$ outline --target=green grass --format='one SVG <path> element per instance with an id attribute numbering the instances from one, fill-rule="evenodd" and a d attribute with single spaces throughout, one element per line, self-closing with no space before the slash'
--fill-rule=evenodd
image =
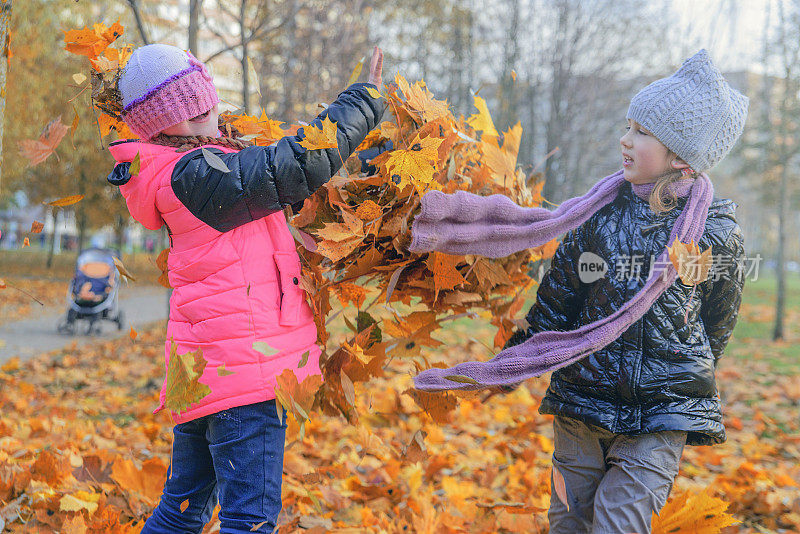
<path id="1" fill-rule="evenodd" d="M 4 277 L 10 279 L 15 277 L 32 278 L 37 278 L 66 281 L 71 279 L 74 273 L 78 252 L 76 251 L 59 253 L 54 255 L 51 267 L 47 268 L 47 251 L 32 247 L 26 247 L 22 249 L 8 250 L 0 250 L 0 278 Z M 146 284 L 154 283 L 151 279 L 157 279 L 160 273 L 155 265 L 155 258 L 160 251 L 150 254 L 140 252 L 133 254 L 124 254 L 122 259 L 127 269 L 135 276 L 144 280 Z"/>
<path id="2" fill-rule="evenodd" d="M 725 356 L 735 360 L 739 359 L 758 360 L 768 364 L 771 373 L 782 375 L 793 375 L 800 374 L 800 274 L 787 272 L 785 302 L 784 340 L 775 342 L 772 338 L 774 327 L 774 309 L 777 297 L 777 282 L 775 276 L 771 273 L 760 275 L 756 281 L 746 280 L 740 315 L 732 337 L 725 351 Z"/>

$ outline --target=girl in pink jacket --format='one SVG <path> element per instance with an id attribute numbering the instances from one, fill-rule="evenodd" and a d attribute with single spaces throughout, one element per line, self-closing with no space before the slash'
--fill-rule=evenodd
<path id="1" fill-rule="evenodd" d="M 289 367 L 301 382 L 307 375 L 320 374 L 316 327 L 300 286 L 301 264 L 282 211 L 285 205 L 299 205 L 330 178 L 380 120 L 385 104 L 368 94 L 368 88 L 381 88 L 382 52 L 376 47 L 372 59 L 369 83 L 352 84 L 311 124 L 316 127 L 326 116 L 337 124 L 338 149 L 308 150 L 298 144 L 304 137 L 303 129 L 265 148 L 222 135 L 218 128 L 218 95 L 206 67 L 189 53 L 170 45 L 152 44 L 135 50 L 118 81 L 126 123 L 142 140 L 114 142 L 109 148 L 118 163 L 108 180 L 119 186 L 132 216 L 150 230 L 166 225 L 170 235 L 169 280 L 173 288 L 165 349 L 168 367 L 171 348 L 179 355 L 200 350 L 207 364 L 199 381 L 211 388 L 208 395 L 179 413 L 173 411 L 174 429 L 173 457 L 161 501 L 145 525 L 142 533 L 201 532 L 218 499 L 222 533 L 273 532 L 281 506 L 281 482 L 286 424 L 277 418 L 274 389 L 277 375 Z M 268 356 L 252 348 L 254 342 L 265 342 L 275 353 Z M 139 170 L 132 175 L 129 167 L 138 154 Z M 157 411 L 165 407 L 166 379 Z"/>

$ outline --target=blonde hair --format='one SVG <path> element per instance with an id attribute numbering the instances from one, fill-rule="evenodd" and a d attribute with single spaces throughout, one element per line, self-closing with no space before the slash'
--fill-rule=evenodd
<path id="1" fill-rule="evenodd" d="M 673 209 L 677 204 L 677 197 L 674 192 L 671 192 L 668 186 L 678 181 L 682 178 L 680 174 L 671 173 L 658 179 L 650 195 L 649 200 L 650 207 L 652 211 L 659 215 L 666 213 Z"/>
<path id="2" fill-rule="evenodd" d="M 677 204 L 677 195 L 671 191 L 670 185 L 678 182 L 683 179 L 690 179 L 685 177 L 679 172 L 671 172 L 658 178 L 652 191 L 649 198 L 649 202 L 651 210 L 659 215 L 665 214 L 673 209 Z M 678 156 L 674 152 L 670 151 L 669 156 Z"/>

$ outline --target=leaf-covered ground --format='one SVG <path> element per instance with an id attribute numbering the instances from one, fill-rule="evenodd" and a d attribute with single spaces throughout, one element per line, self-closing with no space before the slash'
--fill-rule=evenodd
<path id="1" fill-rule="evenodd" d="M 298 442 L 298 426 L 290 419 L 284 473 L 284 531 L 305 530 L 342 532 L 546 532 L 552 445 L 551 418 L 536 414 L 547 379 L 531 381 L 510 396 L 461 398 L 450 422 L 436 423 L 404 392 L 410 385 L 411 366 L 394 360 L 383 377 L 355 386 L 360 426 L 349 426 L 344 420 L 313 413 L 303 440 Z M 152 415 L 163 375 L 163 323 L 140 333 L 135 342 L 128 337 L 78 350 L 69 348 L 22 363 L 10 361 L 0 371 L 0 511 L 11 532 L 137 532 L 158 499 L 170 457 L 171 425 L 166 414 Z M 717 447 L 688 447 L 672 497 L 709 488 L 712 494 L 723 499 L 739 523 L 724 532 L 794 532 L 800 530 L 800 387 L 796 378 L 800 368 L 796 355 L 798 310 L 790 308 L 788 340 L 776 344 L 765 341 L 771 325 L 767 297 L 758 296 L 758 284 L 747 297 L 737 333 L 717 374 L 725 403 L 729 442 Z M 464 318 L 438 333 L 452 362 L 487 356 L 494 329 Z M 217 531 L 219 524 L 213 520 L 207 531 Z"/>

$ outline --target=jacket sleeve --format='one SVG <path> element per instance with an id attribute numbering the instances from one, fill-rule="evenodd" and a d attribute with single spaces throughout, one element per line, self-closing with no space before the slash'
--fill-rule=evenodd
<path id="1" fill-rule="evenodd" d="M 298 144 L 305 138 L 304 129 L 299 130 L 297 136 L 287 136 L 267 147 L 253 146 L 234 153 L 226 153 L 214 148 L 207 149 L 219 156 L 231 172 L 224 172 L 210 165 L 200 149 L 190 152 L 175 165 L 172 176 L 172 188 L 178 199 L 199 219 L 219 231 L 224 232 L 283 209 L 285 205 L 296 204 L 303 201 L 333 176 L 371 130 L 378 125 L 385 108 L 384 101 L 369 95 L 368 88 L 375 88 L 372 84 L 358 83 L 350 86 L 324 111 L 310 125 L 319 127 L 325 116 L 337 123 L 338 149 L 307 150 Z"/>
<path id="2" fill-rule="evenodd" d="M 717 362 L 722 355 L 736 324 L 741 303 L 744 284 L 744 271 L 745 253 L 741 228 L 736 223 L 727 238 L 719 244 L 712 244 L 712 254 L 715 260 L 714 265 L 715 274 L 709 276 L 704 289 L 700 314 L 710 345 L 712 353 Z"/>
<path id="3" fill-rule="evenodd" d="M 163 226 L 163 220 L 156 206 L 157 181 L 152 181 L 139 183 L 131 182 L 131 176 L 129 170 L 131 164 L 127 161 L 116 165 L 108 177 L 108 182 L 113 185 L 118 186 L 132 217 L 148 229 L 157 230 Z"/>

